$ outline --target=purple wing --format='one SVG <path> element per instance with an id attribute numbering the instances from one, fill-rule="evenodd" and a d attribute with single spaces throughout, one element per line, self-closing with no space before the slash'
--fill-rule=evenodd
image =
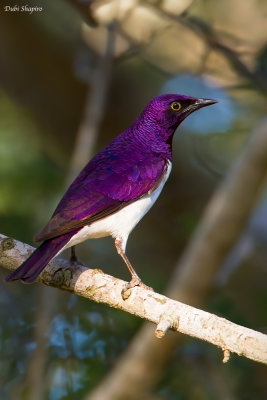
<path id="1" fill-rule="evenodd" d="M 81 172 L 66 192 L 56 209 L 51 219 L 41 232 L 35 236 L 36 241 L 45 240 L 67 233 L 96 221 L 117 211 L 126 205 L 147 193 L 154 190 L 161 181 L 166 169 L 167 160 L 151 153 L 141 152 L 136 149 L 129 146 L 123 149 L 118 147 L 114 141 L 94 157 Z"/>

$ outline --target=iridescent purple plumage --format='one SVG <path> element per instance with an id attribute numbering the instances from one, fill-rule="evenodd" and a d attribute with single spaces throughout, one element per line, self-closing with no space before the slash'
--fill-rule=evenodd
<path id="1" fill-rule="evenodd" d="M 7 280 L 21 279 L 32 283 L 50 260 L 71 242 L 74 237 L 81 241 L 87 238 L 105 236 L 105 231 L 115 238 L 115 243 L 118 251 L 126 263 L 132 274 L 131 287 L 141 282 L 125 255 L 125 248 L 128 235 L 135 225 L 153 204 L 164 184 L 170 171 L 167 172 L 172 160 L 172 137 L 179 124 L 192 112 L 202 107 L 215 103 L 215 101 L 199 99 L 175 94 L 169 94 L 156 97 L 148 104 L 137 119 L 128 129 L 118 136 L 94 157 L 85 167 L 71 185 L 58 205 L 51 219 L 41 232 L 35 236 L 37 241 L 46 241 L 19 268 L 8 276 Z M 132 203 L 138 204 L 139 214 L 128 218 L 132 225 L 128 231 L 124 226 L 121 230 L 112 227 L 116 222 L 112 215 L 122 216 L 122 208 L 132 213 L 138 214 Z M 103 228 L 103 221 L 108 221 L 107 228 Z M 158 191 L 154 198 L 150 197 Z M 101 227 L 97 234 L 97 226 Z M 123 218 L 128 215 L 124 213 Z"/>

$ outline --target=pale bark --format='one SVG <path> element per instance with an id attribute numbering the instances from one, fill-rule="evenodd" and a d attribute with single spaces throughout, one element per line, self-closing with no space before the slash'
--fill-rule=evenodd
<path id="1" fill-rule="evenodd" d="M 127 300 L 123 300 L 121 293 L 125 282 L 108 275 L 97 269 L 88 269 L 83 266 L 71 266 L 68 261 L 56 259 L 49 264 L 38 280 L 44 284 L 62 289 L 97 302 L 106 304 L 110 306 L 130 313 L 157 324 L 155 335 L 162 338 L 167 328 L 204 340 L 221 348 L 225 358 L 230 351 L 259 362 L 267 363 L 267 335 L 235 324 L 225 319 L 174 300 L 168 298 L 160 294 L 137 287 L 129 291 Z M 19 266 L 31 252 L 33 248 L 28 245 L 0 234 L 0 266 L 13 270 Z"/>

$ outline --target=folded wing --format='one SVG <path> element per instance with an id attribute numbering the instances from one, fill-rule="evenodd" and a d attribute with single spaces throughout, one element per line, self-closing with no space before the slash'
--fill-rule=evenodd
<path id="1" fill-rule="evenodd" d="M 90 161 L 71 185 L 57 207 L 51 219 L 41 232 L 35 236 L 35 241 L 40 241 L 45 240 L 65 234 L 83 226 L 88 225 L 102 218 L 112 214 L 128 204 L 136 200 L 149 192 L 153 191 L 160 183 L 166 171 L 168 161 L 155 155 L 133 152 L 129 150 L 123 153 L 123 158 L 117 156 L 116 150 L 107 147 Z"/>

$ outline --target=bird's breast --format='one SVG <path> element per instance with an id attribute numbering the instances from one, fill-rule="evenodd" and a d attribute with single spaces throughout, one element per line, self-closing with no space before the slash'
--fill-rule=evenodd
<path id="1" fill-rule="evenodd" d="M 86 240 L 92 238 L 99 238 L 107 236 L 118 237 L 124 238 L 125 244 L 130 233 L 138 223 L 153 205 L 159 196 L 169 176 L 173 164 L 169 161 L 166 169 L 159 184 L 154 191 L 145 195 L 114 213 L 82 228 L 77 234 L 73 236 L 69 243 L 65 247 L 65 248 L 73 246 Z"/>

